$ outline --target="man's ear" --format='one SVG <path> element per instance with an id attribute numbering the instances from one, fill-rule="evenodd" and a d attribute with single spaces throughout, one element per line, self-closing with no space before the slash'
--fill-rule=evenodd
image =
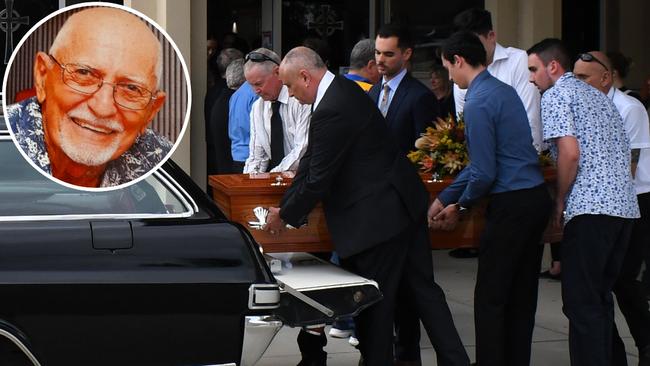
<path id="1" fill-rule="evenodd" d="M 460 67 L 464 61 L 464 59 L 458 55 L 454 55 L 453 57 L 454 59 L 454 63 L 456 67 Z"/>
<path id="2" fill-rule="evenodd" d="M 403 53 L 404 58 L 406 61 L 410 60 L 413 51 L 412 48 L 408 47 Z"/>
<path id="3" fill-rule="evenodd" d="M 43 103 L 46 98 L 45 84 L 50 63 L 51 63 L 50 57 L 44 52 L 38 52 L 35 57 L 34 62 L 33 70 L 34 78 L 34 86 L 36 93 L 37 98 L 39 103 Z"/>
<path id="4" fill-rule="evenodd" d="M 603 87 L 613 84 L 612 81 L 612 76 L 611 72 L 607 71 L 604 71 L 601 76 L 601 84 Z"/>
<path id="5" fill-rule="evenodd" d="M 487 34 L 486 39 L 491 42 L 496 42 L 496 34 L 494 30 L 490 30 Z"/>
<path id="6" fill-rule="evenodd" d="M 299 72 L 300 77 L 301 79 L 304 83 L 306 87 L 308 87 L 311 80 L 311 76 L 307 70 L 303 69 L 302 68 Z"/>
<path id="7" fill-rule="evenodd" d="M 141 133 L 145 131 L 156 115 L 163 106 L 166 99 L 166 93 L 163 91 L 157 91 L 156 94 L 156 98 L 152 101 L 152 105 L 145 120 L 148 122 L 142 126 Z"/>

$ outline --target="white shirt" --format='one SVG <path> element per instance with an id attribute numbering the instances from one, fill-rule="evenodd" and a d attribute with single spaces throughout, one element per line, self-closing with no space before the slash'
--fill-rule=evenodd
<path id="1" fill-rule="evenodd" d="M 642 103 L 635 98 L 628 95 L 613 87 L 608 91 L 608 97 L 613 101 L 623 120 L 626 132 L 630 141 L 630 145 L 631 149 L 641 149 L 634 182 L 637 195 L 643 193 L 650 192 L 650 124 L 648 114 Z"/>
<path id="2" fill-rule="evenodd" d="M 311 105 L 301 105 L 297 99 L 289 96 L 287 87 L 283 85 L 277 100 L 281 103 L 279 109 L 283 124 L 284 148 L 285 156 L 278 166 L 273 168 L 270 172 L 279 172 L 297 169 L 300 158 L 304 155 L 308 141 L 308 133 L 311 109 Z M 250 117 L 250 141 L 249 145 L 250 153 L 245 163 L 243 173 L 266 172 L 270 163 L 271 151 L 270 142 L 271 130 L 272 102 L 259 98 L 252 106 Z"/>
<path id="3" fill-rule="evenodd" d="M 390 88 L 387 102 L 388 106 L 386 110 L 388 110 L 396 91 L 407 72 L 407 69 L 402 69 L 399 73 L 388 82 L 385 79 L 385 75 L 382 79 L 380 94 L 377 102 L 377 106 L 381 109 L 381 102 L 384 96 L 384 90 L 383 88 L 386 83 L 388 84 Z"/>
<path id="4" fill-rule="evenodd" d="M 328 70 L 327 70 L 325 74 L 323 76 L 321 80 L 317 89 L 317 93 L 315 101 L 313 105 L 313 111 L 314 109 L 315 111 L 318 106 L 326 91 L 334 79 L 335 75 Z"/>
<path id="5" fill-rule="evenodd" d="M 539 152 L 546 149 L 546 144 L 543 142 L 540 112 L 540 94 L 536 87 L 529 81 L 528 58 L 526 51 L 511 47 L 505 48 L 497 43 L 495 49 L 493 61 L 487 68 L 491 75 L 514 88 L 522 101 L 527 113 L 534 147 Z M 454 96 L 457 115 L 462 112 L 465 100 L 466 89 L 461 89 L 454 83 Z"/>

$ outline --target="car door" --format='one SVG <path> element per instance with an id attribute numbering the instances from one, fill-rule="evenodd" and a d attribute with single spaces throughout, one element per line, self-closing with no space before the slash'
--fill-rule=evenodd
<path id="1" fill-rule="evenodd" d="M 10 140 L 0 142 L 0 317 L 24 335 L 38 359 L 46 365 L 181 365 L 233 364 L 240 363 L 247 316 L 266 313 L 265 309 L 277 306 L 277 300 L 254 302 L 251 290 L 254 285 L 276 286 L 271 276 L 253 252 L 252 244 L 239 228 L 197 204 L 170 176 L 161 171 L 128 188 L 106 192 L 89 192 L 70 189 L 49 181 L 25 162 Z"/>

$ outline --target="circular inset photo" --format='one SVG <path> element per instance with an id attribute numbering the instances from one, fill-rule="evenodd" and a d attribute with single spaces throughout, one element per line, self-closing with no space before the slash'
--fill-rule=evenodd
<path id="1" fill-rule="evenodd" d="M 145 15 L 127 7 L 105 3 L 84 3 L 59 10 L 39 22 L 21 40 L 9 61 L 3 85 L 3 107 L 7 126 L 19 151 L 40 172 L 57 182 L 73 188 L 98 191 L 122 188 L 145 178 L 166 161 L 178 145 L 189 121 L 191 94 L 188 70 L 176 45 L 166 32 Z"/>

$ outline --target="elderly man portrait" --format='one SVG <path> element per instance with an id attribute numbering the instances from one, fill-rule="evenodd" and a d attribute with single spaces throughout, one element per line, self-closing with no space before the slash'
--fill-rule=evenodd
<path id="1" fill-rule="evenodd" d="M 311 105 L 303 105 L 296 99 L 290 96 L 287 88 L 278 77 L 280 58 L 275 52 L 264 48 L 260 48 L 248 54 L 245 59 L 244 74 L 247 81 L 260 98 L 253 104 L 250 116 L 250 135 L 249 156 L 245 163 L 244 173 L 276 172 L 295 171 L 307 145 L 307 135 L 311 110 Z"/>
<path id="2" fill-rule="evenodd" d="M 375 42 L 371 39 L 362 39 L 355 44 L 350 55 L 350 69 L 344 76 L 349 79 L 356 82 L 364 91 L 368 92 L 372 86 L 378 82 L 380 77 L 375 59 Z"/>
<path id="3" fill-rule="evenodd" d="M 34 62 L 34 81 L 37 96 L 8 107 L 8 118 L 19 146 L 40 169 L 58 179 L 74 185 L 88 187 L 108 187 L 130 182 L 153 169 L 170 151 L 172 143 L 147 128 L 165 101 L 166 93 L 157 89 L 162 69 L 161 46 L 157 38 L 143 21 L 128 12 L 116 8 L 100 7 L 81 11 L 71 16 L 58 33 L 48 53 L 37 52 Z"/>

